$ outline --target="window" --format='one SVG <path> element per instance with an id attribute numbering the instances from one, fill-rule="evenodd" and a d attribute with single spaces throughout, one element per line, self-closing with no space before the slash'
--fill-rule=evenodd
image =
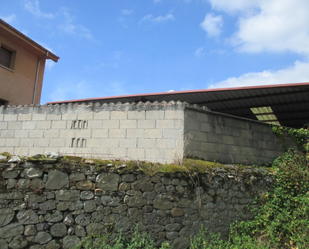
<path id="1" fill-rule="evenodd" d="M 1 45 L 0 50 L 0 65 L 4 66 L 5 67 L 9 68 L 13 70 L 14 68 L 14 66 L 15 52 L 14 52 L 7 48 Z"/>
<path id="2" fill-rule="evenodd" d="M 8 101 L 1 99 L 0 100 L 0 106 L 3 105 L 7 105 Z"/>
<path id="3" fill-rule="evenodd" d="M 280 124 L 271 107 L 270 106 L 266 106 L 264 107 L 260 107 L 250 108 L 253 113 L 259 121 L 266 123 L 277 125 L 281 125 Z"/>

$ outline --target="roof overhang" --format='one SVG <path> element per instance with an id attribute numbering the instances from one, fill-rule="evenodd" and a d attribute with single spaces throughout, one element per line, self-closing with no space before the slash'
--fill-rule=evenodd
<path id="1" fill-rule="evenodd" d="M 50 59 L 56 62 L 58 61 L 59 57 L 31 39 L 1 19 L 0 20 L 0 34 L 1 34 L 10 40 L 23 47 L 35 54 L 40 58 L 42 58 L 46 56 L 46 59 Z"/>

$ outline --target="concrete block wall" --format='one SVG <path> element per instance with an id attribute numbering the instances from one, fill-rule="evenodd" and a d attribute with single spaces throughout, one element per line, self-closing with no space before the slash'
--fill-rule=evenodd
<path id="1" fill-rule="evenodd" d="M 252 120 L 237 117 L 219 113 L 215 113 L 210 111 L 187 107 L 184 113 L 185 119 L 184 124 L 184 135 L 185 145 L 184 156 L 196 157 L 211 161 L 218 161 L 224 163 L 251 164 L 263 164 L 271 161 L 283 153 L 283 148 L 278 138 L 273 134 L 271 125 Z M 287 140 L 291 147 L 293 141 Z"/>
<path id="2" fill-rule="evenodd" d="M 73 104 L 49 106 L 36 106 L 0 107 L 0 152 L 8 152 L 12 154 L 28 156 L 42 154 L 46 151 L 53 151 L 68 155 L 85 156 L 104 159 L 143 160 L 164 163 L 170 163 L 183 158 L 183 149 L 184 103 L 167 102 L 157 103 L 148 103 L 104 104 Z"/>

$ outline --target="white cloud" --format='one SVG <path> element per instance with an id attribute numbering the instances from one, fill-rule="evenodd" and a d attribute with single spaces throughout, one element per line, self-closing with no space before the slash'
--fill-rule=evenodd
<path id="1" fill-rule="evenodd" d="M 223 25 L 223 20 L 221 15 L 217 16 L 216 16 L 212 13 L 208 13 L 205 17 L 204 21 L 200 24 L 200 27 L 206 31 L 208 36 L 211 37 L 216 37 L 220 35 L 222 31 L 221 29 Z"/>
<path id="2" fill-rule="evenodd" d="M 195 56 L 199 57 L 203 57 L 205 54 L 204 47 L 199 47 L 195 52 Z"/>
<path id="3" fill-rule="evenodd" d="M 35 1 L 24 1 L 24 8 L 28 10 L 29 12 L 38 17 L 51 18 L 55 17 L 54 16 L 53 14 L 49 13 L 45 13 L 40 10 L 39 5 L 39 1 L 37 0 Z"/>
<path id="4" fill-rule="evenodd" d="M 79 24 L 75 24 L 73 21 L 73 19 L 69 13 L 66 10 L 62 9 L 61 12 L 65 19 L 63 24 L 58 25 L 58 29 L 62 32 L 68 34 L 78 36 L 78 37 L 86 39 L 91 40 L 98 42 L 98 41 L 95 40 L 89 29 L 84 26 Z"/>
<path id="5" fill-rule="evenodd" d="M 277 71 L 266 70 L 262 72 L 253 72 L 244 74 L 238 77 L 232 77 L 220 82 L 211 85 L 209 88 L 217 88 L 236 87 L 247 86 L 266 85 L 292 83 L 308 82 L 309 76 L 309 62 L 304 62 L 296 61 L 293 66 L 288 67 Z"/>
<path id="6" fill-rule="evenodd" d="M 0 16 L 0 20 L 1 19 L 10 24 L 13 24 L 16 19 L 16 15 L 14 14 L 10 14 L 12 15 L 4 16 Z"/>
<path id="7" fill-rule="evenodd" d="M 171 20 L 175 20 L 175 19 L 174 15 L 169 13 L 164 16 L 159 16 L 155 17 L 151 14 L 144 16 L 140 22 L 138 23 L 140 24 L 145 21 L 149 21 L 157 23 L 161 23 Z"/>
<path id="8" fill-rule="evenodd" d="M 131 10 L 127 9 L 122 9 L 121 11 L 123 15 L 130 15 L 134 13 L 134 10 L 129 9 Z"/>
<path id="9" fill-rule="evenodd" d="M 161 0 L 154 0 L 154 4 L 161 2 Z"/>
<path id="10" fill-rule="evenodd" d="M 237 30 L 233 35 L 230 41 L 239 51 L 252 52 L 261 52 L 265 51 L 276 52 L 285 52 L 289 51 L 301 54 L 309 54 L 309 17 L 308 13 L 309 5 L 309 1 L 305 0 L 246 0 L 236 0 L 232 1 L 228 0 L 208 0 L 213 8 L 219 11 L 223 11 L 229 14 L 237 14 L 238 19 Z"/>

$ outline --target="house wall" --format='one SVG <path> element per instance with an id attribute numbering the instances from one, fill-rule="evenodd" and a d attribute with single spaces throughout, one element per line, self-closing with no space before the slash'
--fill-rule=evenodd
<path id="1" fill-rule="evenodd" d="M 6 38 L 0 32 L 0 44 L 4 45 L 9 48 L 13 51 L 16 51 L 15 58 L 14 68 L 10 69 L 0 65 L 0 99 L 7 100 L 9 105 L 21 105 L 32 104 L 36 73 L 39 56 L 26 49 L 13 41 Z M 39 104 L 40 102 L 42 86 L 45 64 L 45 59 L 43 59 L 40 64 L 40 68 L 37 87 L 36 98 L 35 104 Z"/>
<path id="2" fill-rule="evenodd" d="M 185 148 L 184 155 L 195 157 L 211 161 L 218 161 L 222 163 L 253 164 L 257 164 L 266 163 L 271 161 L 283 153 L 283 147 L 279 140 L 272 131 L 271 125 L 251 120 L 195 108 L 186 108 L 184 114 L 184 128 Z M 292 141 L 287 138 L 287 144 L 293 146 Z"/>
<path id="3" fill-rule="evenodd" d="M 53 151 L 68 155 L 73 155 L 109 159 L 142 160 L 164 163 L 170 163 L 183 159 L 183 149 L 184 103 L 166 103 L 119 104 L 71 105 L 40 106 L 32 107 L 26 106 L 13 108 L 0 106 L 0 152 L 8 152 L 12 154 L 30 156 L 28 155 L 42 154 L 46 151 Z"/>

